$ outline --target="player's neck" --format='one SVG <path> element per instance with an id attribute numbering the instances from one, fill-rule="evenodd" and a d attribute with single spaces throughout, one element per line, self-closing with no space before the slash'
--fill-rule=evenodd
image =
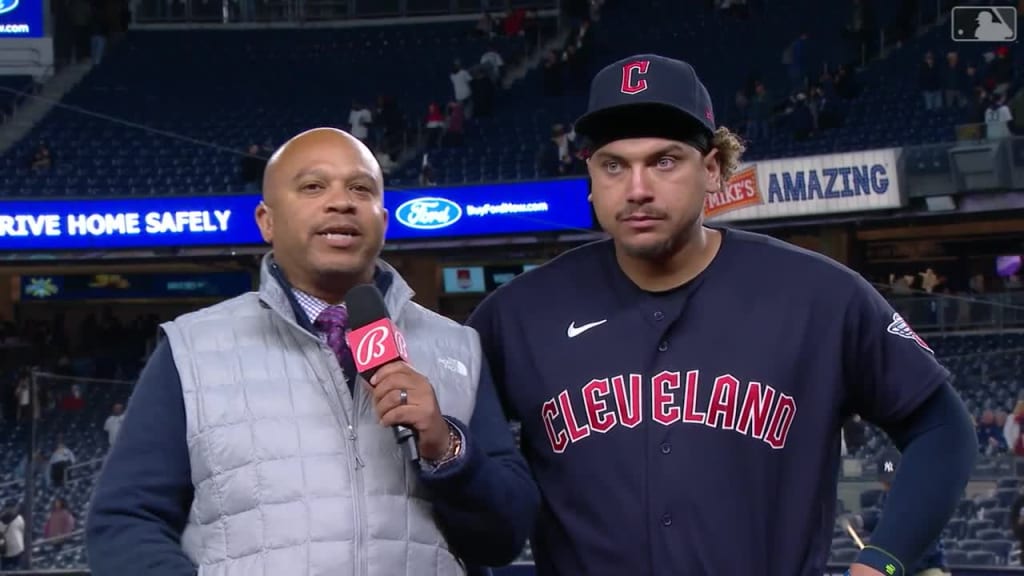
<path id="1" fill-rule="evenodd" d="M 624 273 L 641 289 L 652 292 L 660 292 L 673 289 L 690 281 L 704 271 L 713 260 L 717 254 L 722 242 L 722 232 L 700 226 L 693 235 L 673 253 L 665 258 L 656 260 L 632 258 L 617 250 L 616 255 L 619 264 Z"/>

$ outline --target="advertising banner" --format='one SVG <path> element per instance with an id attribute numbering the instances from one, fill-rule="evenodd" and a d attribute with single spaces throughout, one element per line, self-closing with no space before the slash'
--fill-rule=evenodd
<path id="1" fill-rule="evenodd" d="M 0 201 L 0 251 L 95 250 L 177 247 L 258 245 L 263 243 L 253 215 L 261 196 L 250 195 L 131 198 L 96 200 Z M 389 215 L 387 241 L 503 235 L 568 230 L 590 230 L 592 223 L 586 180 L 557 180 L 553 181 L 387 191 L 384 196 Z"/>
<path id="2" fill-rule="evenodd" d="M 39 38 L 44 36 L 44 0 L 0 0 L 0 38 Z"/>
<path id="3" fill-rule="evenodd" d="M 705 201 L 705 217 L 710 221 L 739 221 L 772 219 L 902 208 L 905 202 L 901 193 L 897 164 L 899 149 L 883 149 L 850 153 L 760 161 L 742 166 L 730 180 L 726 190 L 707 197 Z"/>
<path id="4" fill-rule="evenodd" d="M 20 300 L 25 301 L 84 301 L 156 299 L 228 298 L 253 290 L 253 282 L 248 272 L 239 272 L 156 274 L 33 275 L 22 276 L 20 282 Z"/>

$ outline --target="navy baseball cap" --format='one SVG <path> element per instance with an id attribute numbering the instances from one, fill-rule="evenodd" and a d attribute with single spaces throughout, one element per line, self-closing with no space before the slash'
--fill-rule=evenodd
<path id="1" fill-rule="evenodd" d="M 894 449 L 890 449 L 885 452 L 878 461 L 878 467 L 877 471 L 879 480 L 887 483 L 891 483 L 899 466 L 901 455 L 899 451 Z"/>
<path id="2" fill-rule="evenodd" d="M 683 61 L 652 54 L 640 54 L 615 62 L 598 72 L 591 83 L 588 111 L 575 122 L 575 132 L 587 142 L 592 150 L 614 140 L 641 137 L 660 137 L 684 141 L 692 141 L 698 138 L 709 142 L 716 128 L 712 102 L 708 92 L 691 65 Z"/>

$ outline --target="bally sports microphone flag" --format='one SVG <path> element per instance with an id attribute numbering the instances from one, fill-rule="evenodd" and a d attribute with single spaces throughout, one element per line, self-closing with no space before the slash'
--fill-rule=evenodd
<path id="1" fill-rule="evenodd" d="M 360 376 L 369 381 L 380 367 L 394 361 L 407 360 L 408 356 L 404 338 L 392 322 L 380 291 L 372 284 L 353 287 L 346 296 L 345 303 L 349 318 L 350 330 L 345 337 L 353 358 L 356 369 Z M 394 430 L 397 443 L 404 446 L 412 462 L 419 461 L 418 447 L 415 440 L 416 435 L 415 431 L 405 426 L 397 425 Z"/>

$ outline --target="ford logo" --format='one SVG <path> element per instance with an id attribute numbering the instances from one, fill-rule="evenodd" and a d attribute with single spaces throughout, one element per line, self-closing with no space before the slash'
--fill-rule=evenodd
<path id="1" fill-rule="evenodd" d="M 18 7 L 20 0 L 0 0 L 0 14 L 5 14 L 14 10 Z"/>
<path id="2" fill-rule="evenodd" d="M 420 230 L 432 230 L 444 228 L 453 225 L 462 217 L 463 212 L 461 207 L 456 203 L 443 198 L 433 197 L 421 197 L 403 203 L 395 210 L 395 217 L 400 223 L 409 228 Z"/>

